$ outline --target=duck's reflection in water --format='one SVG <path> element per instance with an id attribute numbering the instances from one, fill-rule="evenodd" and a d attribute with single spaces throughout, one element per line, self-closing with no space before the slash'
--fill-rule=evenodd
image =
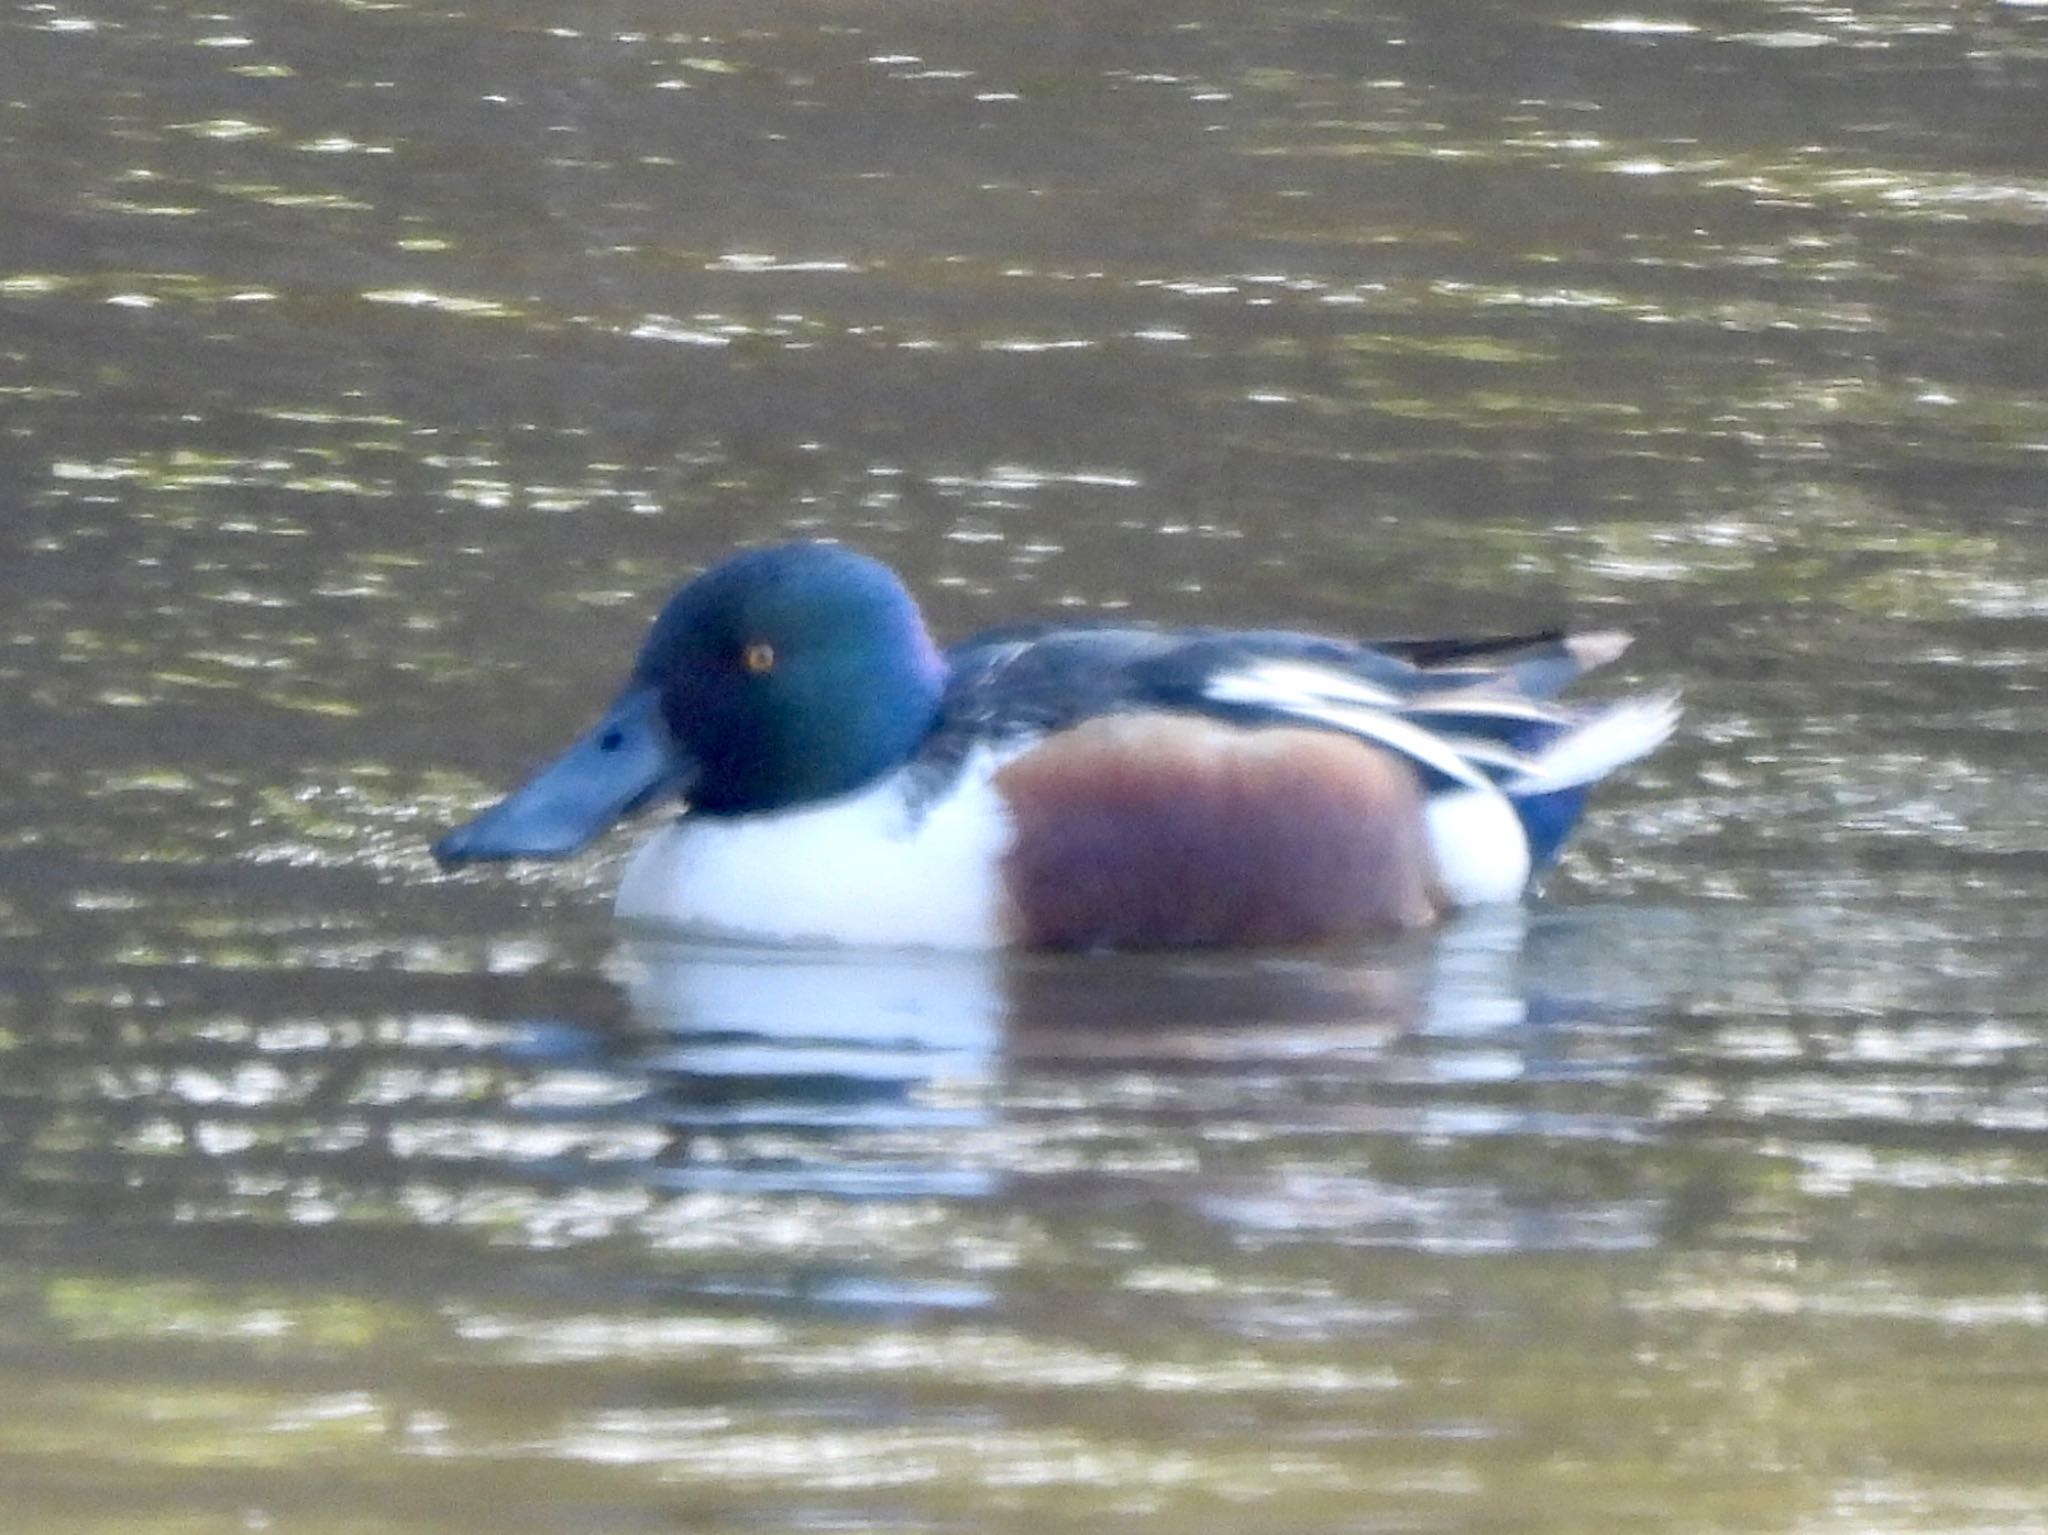
<path id="1" fill-rule="evenodd" d="M 637 937 L 620 946 L 613 963 L 640 1028 L 627 1044 L 629 1066 L 643 1076 L 676 1141 L 660 1180 L 683 1187 L 895 1196 L 977 1194 L 988 1179 L 964 1149 L 990 1117 L 1004 1013 L 1001 967 L 982 956 L 734 948 Z"/>
<path id="2" fill-rule="evenodd" d="M 737 1086 L 782 1080 L 842 1083 L 848 1107 L 900 1098 L 904 1087 L 944 1078 L 976 1079 L 986 1074 L 1004 1017 L 1002 970 L 985 957 L 938 954 L 879 955 L 848 950 L 749 949 L 637 940 L 621 946 L 616 963 L 637 1019 L 671 1042 L 665 1063 L 680 1073 Z"/>
<path id="3" fill-rule="evenodd" d="M 611 967 L 648 1037 L 667 1041 L 661 1061 L 674 1072 L 743 1089 L 781 1080 L 841 1083 L 846 1111 L 904 1096 L 904 1088 L 937 1080 L 983 1080 L 999 1061 L 1133 1053 L 1162 1056 L 1244 1051 L 1267 1055 L 1364 1044 L 1396 1034 L 1479 1035 L 1521 1025 L 1531 1014 L 1520 971 L 1529 917 L 1511 908 L 1468 916 L 1439 931 L 1359 950 L 1264 954 L 994 955 L 720 946 L 637 935 L 620 944 Z"/>
<path id="4" fill-rule="evenodd" d="M 1529 920 L 1520 909 L 1506 908 L 1465 915 L 1444 928 L 1343 950 L 1249 954 L 1233 952 L 1093 956 L 1085 959 L 1026 958 L 1013 961 L 1006 975 L 1006 1051 L 1013 1063 L 1122 1059 L 1127 1062 L 1313 1058 L 1376 1052 L 1406 1035 L 1480 1033 L 1516 1025 L 1526 1017 L 1520 962 Z"/>
<path id="5" fill-rule="evenodd" d="M 1063 1102 L 1092 1120 L 1119 1104 L 1209 1102 L 1240 1117 L 1274 1113 L 1294 1124 L 1309 1105 L 1274 1088 L 1275 1081 L 1317 1075 L 1366 1085 L 1481 1082 L 1526 1071 L 1533 1051 L 1523 958 L 1529 918 L 1515 910 L 1475 914 L 1439 932 L 1339 954 L 1009 956 L 735 949 L 636 936 L 620 947 L 613 964 L 639 1027 L 616 1045 L 615 1066 L 639 1076 L 649 1089 L 642 1103 L 672 1130 L 671 1151 L 654 1175 L 672 1186 L 880 1195 L 977 1195 L 1033 1165 L 1019 1122 L 1046 1120 Z"/>

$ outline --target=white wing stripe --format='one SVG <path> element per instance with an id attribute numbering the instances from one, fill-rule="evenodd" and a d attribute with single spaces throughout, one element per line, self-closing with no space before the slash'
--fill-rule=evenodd
<path id="1" fill-rule="evenodd" d="M 1527 760 L 1522 774 L 1502 786 L 1509 795 L 1536 794 L 1593 783 L 1613 770 L 1650 753 L 1673 733 L 1680 713 L 1676 694 L 1666 693 L 1620 701 L 1564 735 Z"/>
<path id="2" fill-rule="evenodd" d="M 1409 715 L 1453 715 L 1518 722 L 1543 723 L 1559 723 L 1565 716 L 1553 706 L 1522 699 L 1483 695 L 1452 695 L 1428 695 L 1399 703 L 1401 713 Z"/>
<path id="3" fill-rule="evenodd" d="M 1306 663 L 1283 661 L 1263 661 L 1212 676 L 1204 689 L 1210 696 L 1233 701 L 1267 702 L 1279 706 L 1290 700 L 1312 700 L 1344 703 L 1376 708 L 1396 708 L 1403 702 L 1400 695 L 1355 676 Z"/>
<path id="4" fill-rule="evenodd" d="M 1283 663 L 1256 666 L 1215 676 L 1205 686 L 1206 695 L 1219 702 L 1250 703 L 1326 725 L 1375 741 L 1471 789 L 1492 789 L 1491 781 L 1442 738 L 1383 710 L 1384 706 L 1367 700 L 1395 701 L 1391 695 L 1362 683 L 1353 687 L 1337 685 L 1352 681 L 1314 668 Z"/>
<path id="5" fill-rule="evenodd" d="M 1655 749 L 1673 732 L 1679 714 L 1675 694 L 1623 700 L 1575 724 L 1565 710 L 1497 694 L 1450 693 L 1404 698 L 1361 679 L 1302 662 L 1261 662 L 1217 675 L 1207 681 L 1204 694 L 1216 702 L 1246 704 L 1372 740 L 1459 785 L 1518 797 L 1585 785 Z M 1437 715 L 1567 726 L 1537 752 L 1523 752 L 1501 742 L 1463 732 L 1433 730 L 1427 720 Z"/>

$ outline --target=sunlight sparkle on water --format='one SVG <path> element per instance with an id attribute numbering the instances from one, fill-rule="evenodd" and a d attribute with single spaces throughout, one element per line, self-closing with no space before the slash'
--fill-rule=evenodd
<path id="1" fill-rule="evenodd" d="M 1637 36 L 1662 36 L 1695 34 L 1701 29 L 1693 23 L 1671 20 L 1659 20 L 1627 16 L 1615 17 L 1573 23 L 1579 30 Z"/>

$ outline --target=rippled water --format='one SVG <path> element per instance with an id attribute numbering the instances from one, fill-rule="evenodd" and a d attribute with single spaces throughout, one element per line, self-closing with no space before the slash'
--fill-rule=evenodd
<path id="1" fill-rule="evenodd" d="M 2048 1530 L 2048 1072 L 2044 465 L 2048 447 L 2048 8 L 2032 3 L 1568 5 L 537 5 L 82 6 L 41 0 L 0 10 L 0 1501 L 10 1532 L 1004 1530 L 1068 1523 L 1212 1530 Z M 1545 903 L 1409 942 L 1313 955 L 970 961 L 689 950 L 611 928 L 616 846 L 564 867 L 443 878 L 424 843 L 583 721 L 665 588 L 731 545 L 796 530 L 846 537 L 903 567 L 945 633 L 1062 607 L 1393 632 L 1571 619 L 1637 629 L 1632 676 L 1686 687 L 1686 735 L 1607 794 Z"/>

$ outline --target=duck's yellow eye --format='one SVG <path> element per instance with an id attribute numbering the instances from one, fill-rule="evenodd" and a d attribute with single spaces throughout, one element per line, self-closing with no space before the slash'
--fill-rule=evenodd
<path id="1" fill-rule="evenodd" d="M 771 644 L 764 642 L 753 642 L 746 647 L 742 656 L 742 663 L 746 670 L 755 674 L 765 674 L 773 670 L 776 664 L 776 652 Z"/>

